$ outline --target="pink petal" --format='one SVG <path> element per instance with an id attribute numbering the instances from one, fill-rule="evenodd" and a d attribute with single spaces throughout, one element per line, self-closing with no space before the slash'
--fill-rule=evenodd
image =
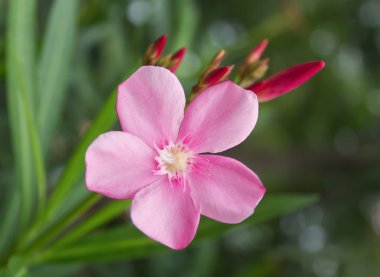
<path id="1" fill-rule="evenodd" d="M 156 153 L 140 139 L 128 133 L 113 131 L 104 134 L 98 137 L 89 147 L 86 153 L 86 184 L 88 189 L 114 199 L 127 199 L 132 198 L 135 193 L 143 187 L 152 183 L 159 178 L 152 173 L 155 168 L 154 158 Z"/>
<path id="2" fill-rule="evenodd" d="M 139 137 L 148 145 L 152 147 L 155 145 L 160 146 L 164 141 L 168 140 L 175 141 L 178 133 L 179 127 L 184 115 L 185 99 L 183 88 L 175 75 L 165 68 L 153 66 L 144 66 L 137 70 L 132 76 L 119 86 L 117 105 L 117 111 L 121 125 L 123 130 Z"/>
<path id="3" fill-rule="evenodd" d="M 201 214 L 221 222 L 228 223 L 238 223 L 244 220 L 251 215 L 266 191 L 257 175 L 244 165 L 238 161 L 228 157 L 208 155 L 199 155 L 195 170 L 189 174 L 188 180 L 193 198 L 200 206 Z"/>
<path id="4" fill-rule="evenodd" d="M 145 234 L 155 240 L 173 249 L 183 249 L 193 240 L 199 223 L 200 214 L 193 201 L 187 188 L 185 189 L 181 184 L 173 185 L 169 183 L 168 179 L 165 177 L 155 183 L 143 189 L 137 193 L 133 200 L 131 210 L 131 218 L 134 224 Z"/>
<path id="5" fill-rule="evenodd" d="M 253 91 L 257 95 L 260 102 L 268 101 L 278 97 L 294 89 L 307 81 L 322 69 L 326 64 L 322 61 L 315 61 L 301 64 L 291 67 L 260 82 L 255 83 L 246 89 Z"/>
<path id="6" fill-rule="evenodd" d="M 257 97 L 249 91 L 243 89 L 230 81 L 227 81 L 208 88 L 202 91 L 190 104 L 186 110 L 185 117 L 180 129 L 179 139 L 188 145 L 190 149 L 197 153 L 206 152 L 216 153 L 226 150 L 239 144 L 246 139 L 253 129 L 256 123 L 258 115 L 258 106 Z"/>

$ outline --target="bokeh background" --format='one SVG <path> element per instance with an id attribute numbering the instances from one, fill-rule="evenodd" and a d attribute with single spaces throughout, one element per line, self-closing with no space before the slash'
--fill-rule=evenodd
<path id="1" fill-rule="evenodd" d="M 168 35 L 167 53 L 184 46 L 188 47 L 188 53 L 177 75 L 188 91 L 196 81 L 198 74 L 216 51 L 222 48 L 230 52 L 225 64 L 239 64 L 246 52 L 262 39 L 269 38 L 270 44 L 264 56 L 270 58 L 269 76 L 289 66 L 311 60 L 325 60 L 327 67 L 309 82 L 288 95 L 261 105 L 259 120 L 255 130 L 245 142 L 226 154 L 244 162 L 260 176 L 269 194 L 277 192 L 318 193 L 319 201 L 315 204 L 272 221 L 236 229 L 220 238 L 206 241 L 184 251 L 176 252 L 170 251 L 144 259 L 85 265 L 50 265 L 57 276 L 293 276 L 337 277 L 380 276 L 380 62 L 380 0 L 290 0 L 286 1 L 272 0 L 259 1 L 241 0 L 134 0 L 87 0 L 81 2 L 79 17 L 79 31 L 75 38 L 74 54 L 70 66 L 68 98 L 54 142 L 49 151 L 50 178 L 54 179 L 62 168 L 88 126 L 108 96 L 125 75 L 138 65 L 148 44 L 163 33 Z M 5 91 L 6 76 L 5 51 L 6 1 L 2 1 L 0 33 L 0 161 L 1 175 L 4 183 L 12 161 Z M 37 38 L 42 38 L 51 1 L 39 0 Z M 43 276 L 43 269 L 36 268 L 33 276 Z"/>

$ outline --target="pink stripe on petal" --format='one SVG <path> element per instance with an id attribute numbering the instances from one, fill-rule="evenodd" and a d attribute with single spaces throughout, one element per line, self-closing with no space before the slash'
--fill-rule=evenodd
<path id="1" fill-rule="evenodd" d="M 188 188 L 184 188 L 181 184 L 170 184 L 167 178 L 163 178 L 155 183 L 143 189 L 137 193 L 133 200 L 131 208 L 131 218 L 134 225 L 151 238 L 173 249 L 183 249 L 193 240 L 199 223 L 200 215 L 199 210 L 195 205 L 189 193 Z"/>
<path id="2" fill-rule="evenodd" d="M 199 155 L 196 168 L 188 174 L 188 180 L 192 197 L 200 206 L 201 214 L 221 222 L 228 223 L 238 223 L 244 220 L 252 214 L 266 191 L 257 175 L 244 165 L 238 161 L 228 157 L 209 155 Z"/>
<path id="3" fill-rule="evenodd" d="M 258 116 L 258 106 L 257 97 L 249 91 L 242 88 L 230 81 L 226 81 L 217 85 L 212 86 L 202 91 L 190 104 L 186 110 L 184 119 L 181 126 L 178 138 L 186 144 L 192 152 L 199 153 L 208 152 L 215 153 L 224 151 L 239 144 L 246 139 L 253 129 L 256 123 Z"/>
<path id="4" fill-rule="evenodd" d="M 185 97 L 183 89 L 179 81 L 175 75 L 167 69 L 161 67 L 151 66 L 143 66 L 138 70 L 129 78 L 119 86 L 117 104 L 116 108 L 123 131 L 130 133 L 139 137 L 148 145 L 153 148 L 156 145 L 160 146 L 165 141 L 176 141 L 179 128 L 184 115 Z"/>
<path id="5" fill-rule="evenodd" d="M 271 100 L 280 96 L 296 88 L 307 81 L 322 69 L 326 64 L 322 61 L 314 61 L 301 64 L 288 68 L 283 71 L 268 78 L 260 82 L 255 83 L 246 89 L 253 91 L 258 97 L 259 102 L 263 102 Z"/>
<path id="6" fill-rule="evenodd" d="M 152 173 L 155 168 L 154 158 L 155 152 L 140 139 L 128 133 L 113 131 L 104 134 L 98 137 L 89 147 L 86 153 L 86 184 L 88 189 L 114 199 L 127 199 L 132 198 L 135 193 L 143 187 L 152 183 L 159 178 Z"/>

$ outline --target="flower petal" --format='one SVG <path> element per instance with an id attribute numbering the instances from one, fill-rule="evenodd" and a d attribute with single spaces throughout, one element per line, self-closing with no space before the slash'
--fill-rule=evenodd
<path id="1" fill-rule="evenodd" d="M 256 123 L 258 115 L 258 104 L 257 97 L 249 91 L 243 89 L 230 81 L 227 81 L 206 89 L 199 94 L 190 104 L 186 110 L 184 119 L 180 128 L 179 139 L 188 145 L 191 150 L 198 153 L 205 152 L 217 153 L 226 150 L 239 144 L 246 139 L 253 129 Z"/>
<path id="2" fill-rule="evenodd" d="M 284 70 L 279 73 L 272 76 L 262 81 L 255 83 L 246 89 L 253 91 L 257 95 L 260 102 L 268 101 L 278 97 L 296 88 L 307 81 L 322 69 L 326 64 L 322 61 L 313 61 L 291 67 Z"/>
<path id="3" fill-rule="evenodd" d="M 173 185 L 169 183 L 168 179 L 165 177 L 155 183 L 143 189 L 137 193 L 133 200 L 131 208 L 131 218 L 134 224 L 145 234 L 155 240 L 173 249 L 181 249 L 187 246 L 194 238 L 199 222 L 200 214 L 193 201 L 187 188 L 185 189 L 181 184 Z"/>
<path id="4" fill-rule="evenodd" d="M 221 222 L 228 223 L 239 223 L 251 215 L 266 191 L 257 175 L 244 165 L 238 161 L 228 157 L 209 155 L 199 155 L 196 164 L 196 168 L 193 172 L 189 173 L 188 179 L 192 197 L 200 205 L 201 214 Z"/>
<path id="5" fill-rule="evenodd" d="M 140 139 L 128 133 L 113 131 L 104 134 L 98 137 L 89 147 L 86 153 L 86 184 L 88 189 L 114 199 L 127 199 L 132 198 L 135 193 L 143 187 L 152 183 L 159 178 L 152 173 L 156 166 L 154 160 L 155 152 Z"/>
<path id="6" fill-rule="evenodd" d="M 183 88 L 175 75 L 165 68 L 153 66 L 143 66 L 128 79 L 119 86 L 117 105 L 117 111 L 121 125 L 123 130 L 139 137 L 149 146 L 154 147 L 155 143 L 158 147 L 167 140 L 176 141 L 178 130 L 184 115 L 185 99 Z"/>

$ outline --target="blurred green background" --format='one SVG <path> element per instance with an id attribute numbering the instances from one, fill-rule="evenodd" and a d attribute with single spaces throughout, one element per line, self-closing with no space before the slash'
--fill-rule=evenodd
<path id="1" fill-rule="evenodd" d="M 75 35 L 73 54 L 70 63 L 66 103 L 60 117 L 61 121 L 49 151 L 49 181 L 55 180 L 90 123 L 116 85 L 125 78 L 126 73 L 136 68 L 148 44 L 163 33 L 168 34 L 167 54 L 185 45 L 189 51 L 177 75 L 188 91 L 195 82 L 200 71 L 218 49 L 226 49 L 229 53 L 225 64 L 239 63 L 248 50 L 264 38 L 270 38 L 270 44 L 264 56 L 270 58 L 270 75 L 292 65 L 311 60 L 325 60 L 327 67 L 309 82 L 290 94 L 261 105 L 258 124 L 248 140 L 226 154 L 244 162 L 260 176 L 267 189 L 267 195 L 277 192 L 294 192 L 319 193 L 320 199 L 316 204 L 273 221 L 235 229 L 218 239 L 208 240 L 182 251 L 169 251 L 146 259 L 82 265 L 77 264 L 59 265 L 33 269 L 33 276 L 284 276 L 348 277 L 380 276 L 380 75 L 380 1 L 370 0 L 293 0 L 286 1 L 272 0 L 260 1 L 238 0 L 171 0 L 86 0 L 81 2 L 78 17 L 78 31 Z M 6 100 L 6 67 L 5 56 L 7 7 L 10 1 L 1 1 L 0 20 L 0 185 L 5 186 L 9 179 L 12 162 L 11 141 Z M 34 51 L 38 52 L 52 1 L 40 0 L 38 4 L 37 45 Z"/>

